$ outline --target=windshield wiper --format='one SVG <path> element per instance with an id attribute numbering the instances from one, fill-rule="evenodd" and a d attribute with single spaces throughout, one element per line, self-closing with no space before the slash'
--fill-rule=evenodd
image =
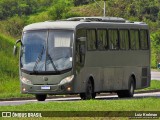
<path id="1" fill-rule="evenodd" d="M 52 65 L 55 71 L 58 71 L 49 53 L 48 56 L 48 57 L 51 62 Z"/>
<path id="2" fill-rule="evenodd" d="M 38 58 L 36 60 L 35 64 L 33 68 L 34 73 L 37 67 L 39 62 L 41 61 L 44 50 L 45 46 L 44 48 L 44 45 L 39 55 L 38 54 Z"/>

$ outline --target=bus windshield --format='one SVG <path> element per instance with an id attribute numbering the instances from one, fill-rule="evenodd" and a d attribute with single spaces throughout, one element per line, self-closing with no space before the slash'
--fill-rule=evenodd
<path id="1" fill-rule="evenodd" d="M 39 31 L 32 31 L 24 32 L 22 41 L 21 58 L 21 69 L 26 71 L 37 72 L 50 72 L 54 71 L 54 72 L 66 70 L 72 68 L 72 49 L 73 33 L 72 31 L 58 30 L 47 30 L 41 31 L 43 30 Z"/>

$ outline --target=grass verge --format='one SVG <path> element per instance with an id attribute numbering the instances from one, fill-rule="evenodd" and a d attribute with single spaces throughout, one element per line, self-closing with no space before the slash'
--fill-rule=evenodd
<path id="1" fill-rule="evenodd" d="M 95 113 L 94 111 L 119 111 L 118 113 L 118 115 L 120 111 L 147 111 L 160 111 L 160 105 L 159 103 L 160 99 L 158 98 L 144 98 L 140 99 L 125 99 L 107 100 L 108 99 L 98 100 L 74 101 L 60 102 L 62 101 L 54 102 L 36 102 L 22 105 L 14 106 L 2 106 L 0 107 L 0 111 L 10 111 L 21 112 L 25 113 L 25 111 L 28 112 L 40 112 L 40 113 L 44 111 L 46 116 L 48 115 L 51 116 L 57 115 L 56 113 L 58 112 L 58 115 L 62 114 L 64 114 L 61 116 L 66 116 L 68 115 L 69 110 L 73 115 L 73 112 L 77 112 L 78 113 L 74 115 L 76 115 L 82 112 L 85 114 L 86 112 L 90 112 L 88 114 L 92 116 L 91 114 L 97 114 L 99 113 L 97 112 Z M 41 119 L 54 119 L 77 120 L 82 120 L 80 119 L 89 120 L 104 120 L 102 119 L 109 120 L 126 120 L 129 118 L 125 117 L 89 117 L 67 117 L 57 117 L 51 118 L 53 117 L 50 117 L 46 118 L 37 118 L 38 120 Z M 25 118 L 24 119 L 24 120 L 28 120 L 28 118 Z M 63 112 L 59 114 L 60 113 L 57 111 Z M 109 114 L 113 114 L 111 113 L 109 112 Z M 12 120 L 14 118 L 10 119 Z M 29 118 L 30 119 L 32 119 L 33 118 Z M 68 112 L 64 112 L 67 111 L 68 111 Z"/>
<path id="2" fill-rule="evenodd" d="M 156 80 L 152 80 L 151 82 L 151 86 L 147 88 L 138 90 L 135 91 L 143 91 L 156 90 L 160 90 L 160 81 Z"/>
<path id="3" fill-rule="evenodd" d="M 36 102 L 22 105 L 14 106 L 2 106 L 0 107 L 0 111 L 160 111 L 160 103 L 159 105 L 160 99 L 158 98 L 144 98 L 140 99 L 125 99 L 107 100 L 108 99 L 96 100 L 77 101 L 63 102 Z"/>
<path id="4" fill-rule="evenodd" d="M 36 113 L 36 110 L 38 113 L 42 113 L 42 116 L 54 116 L 54 118 L 50 117 L 51 118 L 37 118 L 38 120 L 41 119 L 55 119 L 78 120 L 84 119 L 85 120 L 104 120 L 102 119 L 108 120 L 108 119 L 112 120 L 129 119 L 126 117 L 111 117 L 113 118 L 105 117 L 92 117 L 93 118 L 86 117 L 82 117 L 78 118 L 77 116 L 82 115 L 86 115 L 86 113 L 90 116 L 94 116 L 96 114 L 100 114 L 102 113 L 98 111 L 106 111 L 103 113 L 106 117 L 106 113 L 108 111 L 117 111 L 119 112 L 115 114 L 123 115 L 119 113 L 121 112 L 120 111 L 144 111 L 160 111 L 160 102 L 159 98 L 144 98 L 140 99 L 124 99 L 108 100 L 102 99 L 104 100 L 93 100 L 81 101 L 59 102 L 36 102 L 22 105 L 14 106 L 2 106 L 0 107 L 0 111 L 6 111 L 21 112 L 25 113 L 25 110 L 28 114 L 28 112 L 32 112 Z M 69 116 L 74 114 L 74 117 L 55 117 L 55 115 L 61 116 L 68 116 L 69 113 Z M 108 112 L 109 115 L 114 116 L 114 113 Z M 129 113 L 129 114 L 134 116 L 135 113 L 133 112 L 134 113 Z M 126 112 L 122 114 L 124 115 L 128 113 Z"/>

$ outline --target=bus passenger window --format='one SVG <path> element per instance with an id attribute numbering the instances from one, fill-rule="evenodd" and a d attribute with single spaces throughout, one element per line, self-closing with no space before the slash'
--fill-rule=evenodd
<path id="1" fill-rule="evenodd" d="M 128 50 L 129 48 L 129 37 L 128 30 L 121 30 L 119 31 L 120 39 L 120 49 L 124 50 Z"/>
<path id="2" fill-rule="evenodd" d="M 132 50 L 138 50 L 139 48 L 139 30 L 130 30 L 130 46 Z"/>
<path id="3" fill-rule="evenodd" d="M 98 41 L 97 45 L 98 43 L 98 48 L 99 50 L 103 50 L 107 49 L 108 45 L 107 47 L 107 31 L 105 30 L 98 30 L 97 33 L 98 37 Z"/>
<path id="4" fill-rule="evenodd" d="M 110 30 L 108 31 L 109 39 L 109 49 L 114 50 L 119 49 L 118 35 L 118 30 Z"/>
<path id="5" fill-rule="evenodd" d="M 141 49 L 148 49 L 148 34 L 147 30 L 141 30 L 140 33 L 140 41 Z"/>
<path id="6" fill-rule="evenodd" d="M 96 31 L 94 30 L 87 30 L 87 49 L 90 50 L 96 50 Z"/>

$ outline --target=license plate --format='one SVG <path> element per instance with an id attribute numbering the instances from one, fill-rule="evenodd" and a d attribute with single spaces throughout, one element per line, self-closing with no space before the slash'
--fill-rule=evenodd
<path id="1" fill-rule="evenodd" d="M 50 86 L 41 86 L 41 89 L 44 90 L 50 90 Z"/>

